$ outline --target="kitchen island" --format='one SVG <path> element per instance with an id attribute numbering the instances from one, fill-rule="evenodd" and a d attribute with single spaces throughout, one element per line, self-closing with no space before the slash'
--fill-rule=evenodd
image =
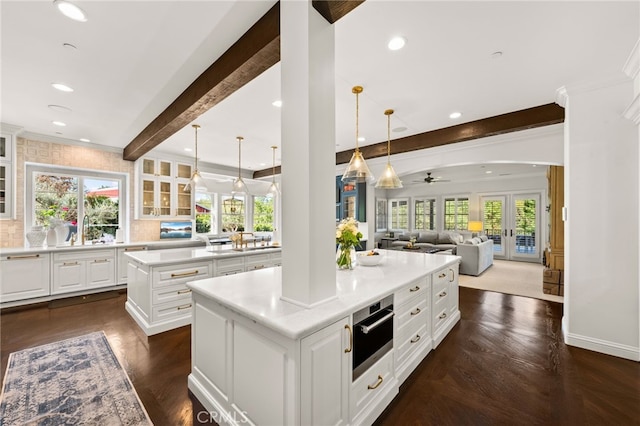
<path id="1" fill-rule="evenodd" d="M 186 283 L 195 279 L 229 275 L 281 265 L 281 247 L 263 246 L 235 249 L 228 245 L 215 245 L 204 248 L 185 248 L 127 252 L 127 300 L 125 309 L 148 336 L 190 324 L 192 308 L 191 299 L 191 290 L 187 288 Z"/>
<path id="2" fill-rule="evenodd" d="M 382 251 L 384 260 L 377 267 L 358 266 L 352 271 L 336 271 L 336 298 L 308 309 L 281 300 L 281 268 L 265 269 L 241 275 L 197 280 L 186 284 L 192 291 L 192 371 L 189 377 L 189 389 L 220 423 L 272 425 L 329 424 L 371 424 L 398 393 L 399 386 L 432 349 L 436 347 L 459 320 L 458 299 L 458 256 Z M 354 314 L 364 308 L 375 312 L 377 302 L 390 296 L 393 303 L 393 349 L 378 355 L 374 364 L 356 377 L 353 369 L 355 353 L 360 350 Z"/>

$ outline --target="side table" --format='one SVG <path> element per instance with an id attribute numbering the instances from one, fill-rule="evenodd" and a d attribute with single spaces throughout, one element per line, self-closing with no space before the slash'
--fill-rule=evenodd
<path id="1" fill-rule="evenodd" d="M 399 238 L 391 237 L 381 237 L 381 248 L 384 249 L 388 249 L 390 244 L 390 242 L 397 241 L 398 239 Z"/>

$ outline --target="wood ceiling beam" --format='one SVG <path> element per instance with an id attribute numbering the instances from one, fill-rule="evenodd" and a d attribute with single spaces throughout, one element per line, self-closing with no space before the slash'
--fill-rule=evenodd
<path id="1" fill-rule="evenodd" d="M 137 136 L 124 148 L 123 156 L 124 160 L 135 161 L 165 140 L 269 68 L 280 61 L 280 3 L 278 2 L 250 28 L 247 32 L 210 66 L 176 99 Z"/>
<path id="2" fill-rule="evenodd" d="M 123 159 L 131 161 L 137 160 L 188 124 L 275 64 L 280 61 L 280 3 L 278 2 L 217 60 L 206 70 L 176 99 L 123 149 Z M 365 0 L 312 0 L 312 6 L 328 21 L 333 24 L 363 2 Z"/>
<path id="3" fill-rule="evenodd" d="M 560 123 L 564 122 L 564 108 L 554 103 L 543 105 L 448 127 L 393 140 L 391 147 L 391 154 L 398 154 L 477 139 L 492 136 Z M 359 148 L 365 159 L 387 156 L 387 141 L 378 143 L 369 145 Z M 348 163 L 353 155 L 354 149 L 336 153 L 336 165 Z M 272 175 L 272 168 L 255 171 L 252 177 L 255 179 Z M 276 174 L 280 174 L 280 165 L 276 169 Z"/>

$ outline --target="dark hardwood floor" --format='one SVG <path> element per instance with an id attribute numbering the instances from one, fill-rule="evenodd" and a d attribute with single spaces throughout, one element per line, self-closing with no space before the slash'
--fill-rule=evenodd
<path id="1" fill-rule="evenodd" d="M 462 319 L 437 349 L 430 354 L 402 386 L 399 395 L 378 419 L 375 425 L 494 425 L 498 424 L 619 425 L 640 425 L 640 363 L 621 359 L 563 345 L 560 327 L 562 304 L 460 287 L 460 307 Z M 153 422 L 157 425 L 188 425 L 194 422 L 201 407 L 192 403 L 187 390 L 187 376 L 190 370 L 190 326 L 147 338 L 123 309 L 126 297 L 123 293 L 116 298 L 52 309 L 44 307 L 19 311 L 4 311 L 0 317 L 2 378 L 5 372 L 9 353 L 23 349 L 103 329 L 118 358 L 130 377 Z"/>

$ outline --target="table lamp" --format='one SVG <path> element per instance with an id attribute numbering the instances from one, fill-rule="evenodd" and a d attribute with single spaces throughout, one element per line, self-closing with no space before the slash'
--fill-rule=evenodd
<path id="1" fill-rule="evenodd" d="M 468 224 L 468 231 L 472 231 L 472 237 L 478 236 L 475 234 L 481 232 L 483 229 L 483 225 L 482 221 L 469 221 Z"/>

